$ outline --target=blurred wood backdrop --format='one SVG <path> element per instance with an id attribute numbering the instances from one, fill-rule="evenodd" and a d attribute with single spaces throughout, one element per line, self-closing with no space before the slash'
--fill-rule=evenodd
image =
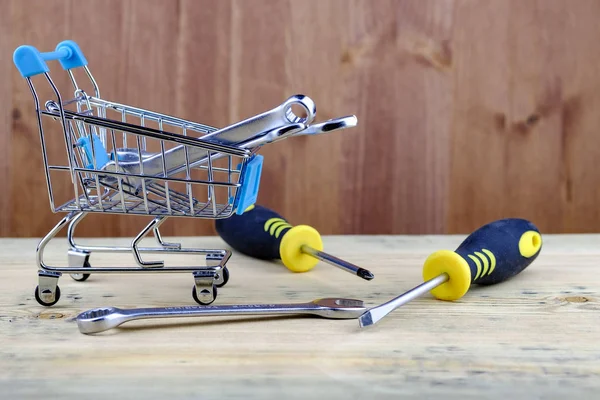
<path id="1" fill-rule="evenodd" d="M 264 148 L 265 164 L 259 202 L 284 214 L 293 224 L 309 223 L 325 234 L 386 234 L 465 233 L 493 219 L 512 216 L 529 218 L 545 232 L 598 232 L 600 225 L 600 1 L 594 0 L 186 0 L 69 0 L 0 0 L 0 200 L 0 236 L 43 236 L 62 216 L 50 213 L 31 94 L 12 62 L 12 52 L 20 44 L 31 44 L 46 52 L 65 39 L 76 40 L 84 51 L 105 98 L 221 127 L 274 107 L 293 94 L 303 93 L 316 100 L 318 120 L 351 114 L 358 115 L 358 128 L 316 137 L 290 139 Z M 149 219 L 141 217 L 92 216 L 81 224 L 79 235 L 134 235 Z M 212 220 L 173 219 L 162 228 L 167 235 L 214 234 Z"/>

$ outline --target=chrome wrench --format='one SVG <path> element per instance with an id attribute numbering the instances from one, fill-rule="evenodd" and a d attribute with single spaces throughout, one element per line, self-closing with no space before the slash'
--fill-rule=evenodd
<path id="1" fill-rule="evenodd" d="M 273 304 L 205 306 L 184 306 L 157 308 L 122 309 L 114 307 L 96 308 L 83 312 L 76 317 L 76 322 L 81 333 L 86 334 L 99 333 L 117 327 L 126 322 L 140 319 L 218 316 L 255 315 L 288 315 L 301 314 L 317 316 L 330 319 L 356 319 L 367 310 L 362 300 L 338 298 L 324 298 L 305 303 L 285 304 Z"/>
<path id="2" fill-rule="evenodd" d="M 282 104 L 268 111 L 215 131 L 201 137 L 201 139 L 215 143 L 240 147 L 246 142 L 266 133 L 289 126 L 297 127 L 298 131 L 304 130 L 314 118 L 316 113 L 316 107 L 312 99 L 303 95 L 296 95 L 289 98 Z M 200 147 L 188 147 L 186 156 L 186 146 L 181 145 L 144 159 L 141 164 L 138 156 L 131 161 L 118 160 L 118 163 L 112 162 L 107 163 L 104 169 L 114 173 L 118 167 L 128 174 L 141 174 L 143 168 L 144 175 L 152 175 L 159 176 L 164 173 L 171 175 L 183 170 L 188 163 L 192 168 L 208 156 L 208 151 Z M 297 116 L 292 110 L 293 105 L 304 109 L 305 116 Z M 271 140 L 284 138 L 285 134 Z"/>
<path id="3" fill-rule="evenodd" d="M 244 149 L 248 149 L 254 152 L 258 147 L 293 136 L 317 135 L 354 127 L 358 124 L 356 116 L 352 115 L 326 121 L 308 126 L 302 123 L 291 123 L 270 131 L 264 132 L 234 145 Z M 126 162 L 139 164 L 139 158 L 138 149 L 134 148 L 128 149 L 119 149 L 117 153 L 121 164 Z M 202 157 L 191 163 L 188 167 L 193 168 L 205 163 L 208 161 L 208 157 Z M 212 161 L 221 158 L 226 154 L 220 153 L 216 153 L 211 156 Z M 143 161 L 156 155 L 152 153 L 145 154 L 143 151 L 142 155 Z M 177 173 L 185 170 L 185 166 L 181 166 L 170 173 Z M 206 135 L 200 139 L 205 139 Z"/>

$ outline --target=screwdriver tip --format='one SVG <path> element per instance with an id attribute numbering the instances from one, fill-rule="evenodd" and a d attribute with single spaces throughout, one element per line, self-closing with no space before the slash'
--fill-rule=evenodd
<path id="1" fill-rule="evenodd" d="M 359 317 L 359 324 L 362 328 L 373 325 L 374 321 L 373 322 L 372 314 L 369 312 L 367 312 L 365 313 Z"/>
<path id="2" fill-rule="evenodd" d="M 356 274 L 360 277 L 366 280 L 372 280 L 374 277 L 374 275 L 369 271 L 365 269 L 361 268 L 359 268 Z"/>

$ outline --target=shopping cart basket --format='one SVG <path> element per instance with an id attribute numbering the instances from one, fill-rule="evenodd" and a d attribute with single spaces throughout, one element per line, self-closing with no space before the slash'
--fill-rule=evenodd
<path id="1" fill-rule="evenodd" d="M 183 248 L 180 244 L 165 242 L 158 229 L 168 217 L 181 217 L 211 219 L 227 218 L 234 213 L 241 213 L 255 202 L 258 192 L 263 159 L 257 152 L 264 145 L 296 135 L 312 135 L 355 126 L 356 117 L 350 116 L 311 125 L 317 109 L 311 99 L 302 95 L 293 96 L 274 109 L 221 129 L 198 123 L 102 99 L 96 82 L 78 45 L 72 41 L 65 41 L 58 44 L 54 52 L 42 53 L 32 46 L 21 46 L 15 50 L 13 57 L 15 65 L 28 84 L 34 100 L 51 211 L 67 213 L 38 244 L 37 253 L 39 283 L 35 290 L 35 299 L 43 306 L 53 306 L 61 298 L 58 282 L 63 273 L 69 273 L 74 280 L 84 281 L 93 273 L 167 273 L 192 272 L 195 283 L 192 292 L 193 299 L 200 304 L 210 304 L 217 298 L 217 288 L 227 284 L 229 274 L 226 264 L 232 253 L 226 249 Z M 88 246 L 75 243 L 74 234 L 77 225 L 89 213 L 151 216 L 151 220 L 132 241 L 130 246 Z M 68 267 L 53 267 L 44 262 L 43 256 L 46 245 L 66 226 L 69 247 L 68 254 Z M 91 267 L 89 259 L 92 252 L 132 253 L 136 266 Z M 205 266 L 165 266 L 164 260 L 151 260 L 141 256 L 154 253 L 204 255 Z M 58 60 L 68 75 L 75 96 L 66 100 L 51 77 L 47 64 L 48 60 Z M 51 162 L 47 150 L 51 139 L 64 141 L 65 150 L 59 162 Z M 46 81 L 52 97 L 42 105 L 33 79 Z M 57 184 L 56 174 L 68 178 L 69 201 L 57 202 L 58 193 L 64 193 L 64 185 Z M 154 247 L 141 247 L 141 241 L 152 231 L 158 244 Z M 85 76 L 93 96 L 78 84 L 79 74 Z M 59 127 L 52 136 L 48 124 Z M 302 114 L 294 112 L 293 106 L 301 106 Z"/>

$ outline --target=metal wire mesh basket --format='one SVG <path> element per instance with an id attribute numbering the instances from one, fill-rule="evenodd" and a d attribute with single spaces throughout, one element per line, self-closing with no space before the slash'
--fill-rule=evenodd
<path id="1" fill-rule="evenodd" d="M 42 305 L 51 306 L 60 299 L 60 291 L 57 282 L 62 273 L 69 273 L 76 280 L 85 280 L 93 273 L 166 272 L 192 272 L 195 280 L 192 294 L 197 303 L 210 304 L 216 299 L 217 289 L 227 283 L 229 275 L 226 264 L 232 253 L 225 249 L 185 249 L 178 244 L 164 242 L 158 229 L 167 217 L 180 217 L 213 219 L 228 218 L 234 213 L 241 213 L 255 202 L 258 194 L 263 157 L 256 153 L 263 145 L 298 135 L 314 135 L 353 126 L 357 120 L 352 116 L 308 126 L 315 116 L 316 108 L 312 100 L 304 95 L 294 95 L 278 107 L 221 129 L 171 116 L 102 99 L 96 82 L 78 45 L 72 41 L 62 41 L 53 52 L 42 53 L 32 46 L 19 46 L 13 56 L 15 65 L 28 84 L 34 100 L 51 211 L 68 214 L 41 240 L 37 250 L 39 284 L 35 292 L 36 299 Z M 75 227 L 89 213 L 135 215 L 145 215 L 153 218 L 132 241 L 131 246 L 86 246 L 75 243 L 74 236 Z M 49 241 L 67 226 L 69 267 L 52 267 L 43 262 L 43 251 Z M 142 253 L 176 253 L 205 255 L 205 266 L 167 267 L 162 260 L 143 260 Z M 123 252 L 132 254 L 137 265 L 132 267 L 90 267 L 89 258 L 92 252 Z M 67 98 L 51 77 L 47 63 L 58 59 L 72 86 Z M 41 79 L 50 89 L 51 97 L 41 107 L 40 94 L 34 80 Z M 57 141 L 64 142 L 65 151 L 55 160 L 50 160 L 48 145 Z M 140 247 L 140 241 L 152 231 L 158 243 L 158 247 Z M 82 75 L 87 80 L 88 92 L 78 83 Z M 71 193 L 65 201 L 58 201 L 59 194 Z M 71 189 L 65 190 L 64 179 L 66 175 Z"/>

